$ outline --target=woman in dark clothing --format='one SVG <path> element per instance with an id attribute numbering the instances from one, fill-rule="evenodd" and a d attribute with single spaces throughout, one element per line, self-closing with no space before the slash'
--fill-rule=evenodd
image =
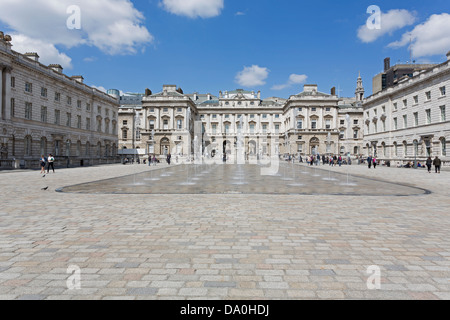
<path id="1" fill-rule="evenodd" d="M 428 157 L 427 162 L 426 160 L 426 165 L 429 173 L 431 173 L 432 166 L 433 162 L 431 158 L 432 157 Z"/>

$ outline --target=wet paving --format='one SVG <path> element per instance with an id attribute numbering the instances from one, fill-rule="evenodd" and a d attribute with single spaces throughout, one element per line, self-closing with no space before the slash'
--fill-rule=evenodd
<path id="1" fill-rule="evenodd" d="M 265 175 L 267 167 L 247 164 L 243 165 L 232 164 L 216 165 L 183 165 L 157 170 L 151 170 L 122 177 L 92 182 L 61 188 L 57 191 L 68 193 L 101 194 L 260 194 L 287 195 L 291 194 L 302 195 L 340 195 L 363 196 L 412 196 L 425 194 L 429 191 L 415 187 L 347 174 L 348 168 L 342 167 L 340 172 L 335 172 L 324 170 L 319 167 L 309 167 L 292 164 L 282 163 L 275 174 Z"/>

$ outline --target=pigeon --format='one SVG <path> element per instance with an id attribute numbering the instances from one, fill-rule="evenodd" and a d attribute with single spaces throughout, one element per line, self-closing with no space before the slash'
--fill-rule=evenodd
<path id="1" fill-rule="evenodd" d="M 46 177 L 45 173 L 42 177 L 42 178 Z"/>
<path id="2" fill-rule="evenodd" d="M 40 189 L 43 190 L 45 191 L 48 190 L 49 187 L 45 187 L 45 188 Z"/>

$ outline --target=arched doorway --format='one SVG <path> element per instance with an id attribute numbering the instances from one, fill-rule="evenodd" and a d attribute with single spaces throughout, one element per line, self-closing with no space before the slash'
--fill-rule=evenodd
<path id="1" fill-rule="evenodd" d="M 160 153 L 162 155 L 167 156 L 169 154 L 170 150 L 170 140 L 167 138 L 163 138 L 160 143 L 161 148 Z"/>
<path id="2" fill-rule="evenodd" d="M 315 137 L 310 140 L 310 154 L 314 155 L 315 153 L 316 155 L 319 150 L 320 140 L 316 137 Z"/>

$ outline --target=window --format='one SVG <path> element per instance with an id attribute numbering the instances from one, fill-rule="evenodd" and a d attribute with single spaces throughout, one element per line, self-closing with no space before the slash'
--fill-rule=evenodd
<path id="1" fill-rule="evenodd" d="M 127 140 L 128 138 L 128 132 L 125 128 L 122 133 L 122 140 Z"/>
<path id="2" fill-rule="evenodd" d="M 404 115 L 403 118 L 403 128 L 407 128 L 408 123 L 407 122 L 407 115 Z"/>
<path id="3" fill-rule="evenodd" d="M 382 120 L 382 129 L 384 133 L 386 130 L 386 121 L 384 120 Z"/>
<path id="4" fill-rule="evenodd" d="M 225 115 L 225 119 L 229 119 L 230 117 L 230 115 Z"/>
<path id="5" fill-rule="evenodd" d="M 318 108 L 315 107 L 311 108 L 312 113 L 313 112 L 316 112 L 318 110 L 316 109 Z"/>
<path id="6" fill-rule="evenodd" d="M 280 125 L 275 125 L 275 132 L 277 135 L 280 131 Z"/>
<path id="7" fill-rule="evenodd" d="M 212 126 L 212 134 L 216 134 L 217 132 L 217 126 L 218 125 L 214 124 Z"/>
<path id="8" fill-rule="evenodd" d="M 418 104 L 419 102 L 419 95 L 418 97 L 417 95 L 413 97 L 414 101 L 414 104 Z"/>
<path id="9" fill-rule="evenodd" d="M 41 87 L 41 97 L 47 98 L 48 93 L 47 88 Z"/>
<path id="10" fill-rule="evenodd" d="M 326 129 L 331 129 L 331 120 L 329 119 L 328 118 L 325 122 L 326 126 Z"/>
<path id="11" fill-rule="evenodd" d="M 331 110 L 331 108 L 327 107 L 326 110 L 326 112 L 330 112 Z"/>
<path id="12" fill-rule="evenodd" d="M 169 121 L 168 120 L 164 120 L 163 123 L 163 128 L 164 130 L 168 130 L 169 128 Z"/>
<path id="13" fill-rule="evenodd" d="M 303 137 L 300 135 L 298 136 L 298 140 L 302 140 Z"/>
<path id="14" fill-rule="evenodd" d="M 86 111 L 90 111 L 91 109 L 91 105 L 88 103 L 86 103 Z"/>
<path id="15" fill-rule="evenodd" d="M 441 140 L 441 150 L 442 156 L 447 156 L 446 147 L 446 140 L 447 139 L 443 138 Z"/>
<path id="16" fill-rule="evenodd" d="M 67 127 L 71 127 L 71 113 L 67 113 L 66 115 L 67 117 L 66 121 L 66 125 Z"/>
<path id="17" fill-rule="evenodd" d="M 225 133 L 228 134 L 230 129 L 230 125 L 229 124 L 225 124 Z"/>
<path id="18" fill-rule="evenodd" d="M 298 130 L 302 130 L 303 128 L 303 120 L 298 120 L 297 123 L 297 128 Z"/>
<path id="19" fill-rule="evenodd" d="M 431 109 L 427 109 L 426 111 L 425 109 L 426 115 L 426 122 L 427 124 L 431 124 Z"/>
<path id="20" fill-rule="evenodd" d="M 441 122 L 445 122 L 446 120 L 446 110 L 445 106 L 440 106 Z"/>
<path id="21" fill-rule="evenodd" d="M 102 132 L 102 119 L 100 118 L 98 119 L 97 120 L 97 132 Z"/>
<path id="22" fill-rule="evenodd" d="M 72 104 L 72 98 L 68 96 L 67 97 L 67 105 L 71 106 Z"/>
<path id="23" fill-rule="evenodd" d="M 77 117 L 77 129 L 81 129 L 82 124 L 80 123 L 82 122 L 81 117 L 79 114 Z"/>
<path id="24" fill-rule="evenodd" d="M 354 139 L 358 139 L 359 133 L 359 131 L 358 130 L 354 130 L 353 137 Z"/>
<path id="25" fill-rule="evenodd" d="M 419 119 L 418 112 L 415 112 L 414 115 L 414 126 L 418 126 L 419 124 Z"/>
<path id="26" fill-rule="evenodd" d="M 110 127 L 109 126 L 110 122 L 109 121 L 105 121 L 105 131 L 104 132 L 108 134 L 109 134 Z"/>
<path id="27" fill-rule="evenodd" d="M 263 114 L 262 117 L 263 119 L 267 119 L 267 114 Z"/>
<path id="28" fill-rule="evenodd" d="M 255 130 L 255 125 L 254 124 L 250 124 L 250 133 L 253 134 L 254 134 Z"/>
<path id="29" fill-rule="evenodd" d="M 149 128 L 150 130 L 154 130 L 155 128 L 155 120 L 149 120 Z"/>
<path id="30" fill-rule="evenodd" d="M 55 110 L 55 119 L 54 124 L 59 125 L 60 125 L 60 110 Z"/>
<path id="31" fill-rule="evenodd" d="M 278 115 L 277 113 L 275 116 L 275 119 L 279 119 L 280 117 L 279 113 Z"/>
<path id="32" fill-rule="evenodd" d="M 25 137 L 25 152 L 25 156 L 31 156 L 32 154 L 32 137 L 28 135 L 28 136 Z"/>
<path id="33" fill-rule="evenodd" d="M 339 139 L 344 139 L 345 135 L 345 132 L 344 131 L 340 131 Z"/>
<path id="34" fill-rule="evenodd" d="M 298 108 L 298 112 L 302 112 L 302 108 L 300 108 L 302 107 Z"/>
<path id="35" fill-rule="evenodd" d="M 178 130 L 182 130 L 183 127 L 182 122 L 184 121 L 180 120 L 177 120 L 177 128 Z"/>
<path id="36" fill-rule="evenodd" d="M 77 100 L 77 108 L 80 109 L 82 108 L 82 101 L 81 100 Z"/>
<path id="37" fill-rule="evenodd" d="M 386 107 L 384 106 L 382 106 L 382 113 L 386 113 Z"/>
<path id="38" fill-rule="evenodd" d="M 262 127 L 264 135 L 265 134 L 267 133 L 267 126 L 265 123 Z"/>
<path id="39" fill-rule="evenodd" d="M 167 113 L 169 110 L 168 108 L 163 108 L 163 112 Z"/>
<path id="40" fill-rule="evenodd" d="M 311 129 L 317 129 L 317 120 L 313 119 L 312 121 L 311 119 Z"/>
<path id="41" fill-rule="evenodd" d="M 26 102 L 25 105 L 25 119 L 32 120 L 32 103 Z"/>
<path id="42" fill-rule="evenodd" d="M 90 118 L 86 118 L 86 130 L 91 130 L 91 120 Z"/>
<path id="43" fill-rule="evenodd" d="M 254 119 L 255 117 L 255 115 L 253 113 L 251 116 L 250 114 L 250 119 Z"/>
<path id="44" fill-rule="evenodd" d="M 102 110 L 101 106 L 98 106 L 97 108 L 97 112 L 100 116 L 102 114 Z"/>
<path id="45" fill-rule="evenodd" d="M 155 111 L 155 109 L 154 108 L 150 108 L 149 111 L 150 113 L 154 113 Z"/>
<path id="46" fill-rule="evenodd" d="M 393 110 L 396 111 L 398 110 L 398 105 L 399 104 L 395 103 L 393 105 Z"/>
<path id="47" fill-rule="evenodd" d="M 212 119 L 217 119 L 217 115 L 212 115 Z"/>
<path id="48" fill-rule="evenodd" d="M 408 104 L 407 99 L 403 100 L 403 107 L 406 108 Z"/>
<path id="49" fill-rule="evenodd" d="M 446 87 L 444 86 L 445 87 L 441 87 L 439 88 L 441 96 L 446 96 Z"/>
<path id="50" fill-rule="evenodd" d="M 425 93 L 426 97 L 426 100 L 429 101 L 431 100 L 431 91 L 429 91 Z"/>
<path id="51" fill-rule="evenodd" d="M 15 77 L 11 77 L 11 88 L 15 88 Z"/>
<path id="52" fill-rule="evenodd" d="M 46 123 L 47 121 L 47 107 L 45 106 L 41 106 L 41 122 Z"/>
<path id="53" fill-rule="evenodd" d="M 61 97 L 60 93 L 56 92 L 55 93 L 55 102 L 60 102 Z"/>
<path id="54" fill-rule="evenodd" d="M 345 120 L 340 120 L 340 125 L 345 125 Z"/>
<path id="55" fill-rule="evenodd" d="M 397 130 L 398 128 L 398 122 L 397 118 L 395 118 L 393 119 L 394 123 L 394 130 Z"/>
<path id="56" fill-rule="evenodd" d="M 298 153 L 303 153 L 303 144 L 298 144 Z"/>
<path id="57" fill-rule="evenodd" d="M 32 93 L 32 84 L 28 82 L 26 82 L 25 85 L 25 92 Z"/>
<path id="58" fill-rule="evenodd" d="M 394 156 L 397 157 L 398 155 L 398 147 L 397 143 L 394 143 Z"/>
<path id="59" fill-rule="evenodd" d="M 11 98 L 11 117 L 15 117 L 15 98 Z"/>
<path id="60" fill-rule="evenodd" d="M 358 120 L 354 120 L 354 125 L 358 125 L 359 121 Z"/>
<path id="61" fill-rule="evenodd" d="M 106 109 L 105 112 L 105 117 L 109 117 L 109 109 Z"/>
<path id="62" fill-rule="evenodd" d="M 177 111 L 179 113 L 183 112 L 182 111 L 182 108 L 178 108 Z"/>

